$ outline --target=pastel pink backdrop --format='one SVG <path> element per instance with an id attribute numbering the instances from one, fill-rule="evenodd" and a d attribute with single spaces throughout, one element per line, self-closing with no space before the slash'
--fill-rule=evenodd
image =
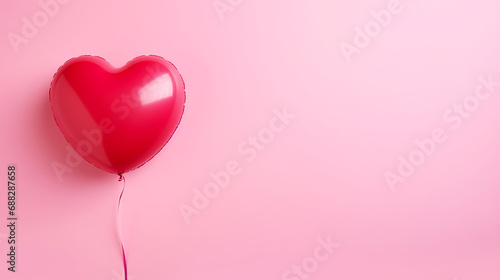
<path id="1" fill-rule="evenodd" d="M 6 270 L 6 226 L 0 226 L 0 279 L 123 280 L 121 257 L 116 228 L 116 202 L 122 186 L 115 175 L 108 174 L 85 162 L 58 180 L 51 164 L 65 161 L 67 144 L 52 118 L 47 90 L 54 72 L 69 58 L 85 54 L 102 56 L 118 68 L 138 55 L 157 54 L 175 63 L 186 83 L 187 103 L 180 127 L 165 148 L 146 165 L 126 175 L 126 189 L 122 203 L 121 221 L 131 280 L 282 279 L 285 272 L 314 254 L 318 238 L 330 237 L 341 245 L 309 275 L 309 279 L 500 280 L 500 96 L 493 94 L 456 130 L 451 130 L 441 115 L 473 92 L 481 75 L 500 81 L 500 2 L 492 0 L 459 1 L 443 0 L 400 1 L 403 9 L 349 64 L 338 45 L 342 42 L 353 43 L 356 26 L 362 27 L 373 18 L 370 12 L 384 9 L 390 1 L 317 1 L 221 1 L 235 5 L 220 18 L 213 6 L 214 0 L 186 1 L 105 1 L 73 0 L 61 6 L 59 12 L 15 53 L 7 34 L 21 32 L 24 17 L 30 18 L 41 9 L 37 1 L 0 0 L 0 59 L 1 169 L 14 162 L 18 169 L 18 260 L 16 274 Z M 385 171 L 396 171 L 399 155 L 407 156 L 415 147 L 414 140 L 429 137 L 432 130 L 442 126 L 449 138 L 404 182 L 391 191 L 384 178 Z M 208 173 L 221 171 L 231 159 L 240 163 L 242 172 L 187 224 L 177 208 L 183 203 L 192 206 L 193 188 L 202 189 L 211 179 Z M 275 108 L 285 108 L 296 117 L 249 163 L 238 151 L 238 145 L 268 126 Z M 0 217 L 3 225 L 7 214 L 7 189 L 0 192 Z"/>

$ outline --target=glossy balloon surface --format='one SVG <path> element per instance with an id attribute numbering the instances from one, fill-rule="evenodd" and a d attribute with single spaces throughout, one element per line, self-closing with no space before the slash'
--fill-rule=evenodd
<path id="1" fill-rule="evenodd" d="M 100 57 L 90 56 L 82 56 L 70 60 L 60 67 L 54 77 L 50 87 L 50 101 L 55 121 L 71 146 L 86 160 L 105 171 L 118 174 L 125 173 L 142 165 L 156 155 L 169 140 L 175 131 L 183 114 L 185 99 L 184 82 L 174 65 L 161 57 L 153 56 L 143 56 L 134 59 L 118 70 Z"/>

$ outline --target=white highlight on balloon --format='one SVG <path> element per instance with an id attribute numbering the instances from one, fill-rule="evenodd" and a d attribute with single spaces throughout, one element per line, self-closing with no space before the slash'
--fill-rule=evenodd
<path id="1" fill-rule="evenodd" d="M 149 83 L 138 91 L 138 93 L 141 103 L 144 105 L 150 104 L 164 99 L 173 96 L 173 83 L 169 74 L 164 74 L 154 79 Z"/>

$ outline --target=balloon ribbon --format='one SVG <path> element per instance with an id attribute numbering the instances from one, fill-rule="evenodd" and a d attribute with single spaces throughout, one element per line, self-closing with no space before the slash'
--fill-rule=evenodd
<path id="1" fill-rule="evenodd" d="M 120 207 L 122 198 L 125 188 L 125 177 L 121 174 L 117 174 L 120 176 L 118 181 L 123 181 L 123 187 L 120 196 L 119 195 L 118 206 L 117 217 L 118 231 L 122 253 L 123 262 L 124 270 L 124 276 L 125 280 L 128 280 L 127 264 L 125 250 L 123 240 L 121 229 L 120 216 Z"/>

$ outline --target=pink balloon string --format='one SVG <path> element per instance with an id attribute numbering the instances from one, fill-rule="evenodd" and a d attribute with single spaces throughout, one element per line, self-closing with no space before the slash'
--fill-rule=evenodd
<path id="1" fill-rule="evenodd" d="M 124 268 L 124 279 L 127 280 L 128 278 L 127 266 L 125 250 L 122 234 L 121 228 L 120 217 L 120 207 L 122 198 L 125 188 L 125 177 L 121 174 L 117 174 L 120 176 L 118 180 L 119 181 L 123 181 L 123 187 L 121 193 L 119 197 L 118 204 L 117 217 L 118 231 L 121 248 Z"/>

